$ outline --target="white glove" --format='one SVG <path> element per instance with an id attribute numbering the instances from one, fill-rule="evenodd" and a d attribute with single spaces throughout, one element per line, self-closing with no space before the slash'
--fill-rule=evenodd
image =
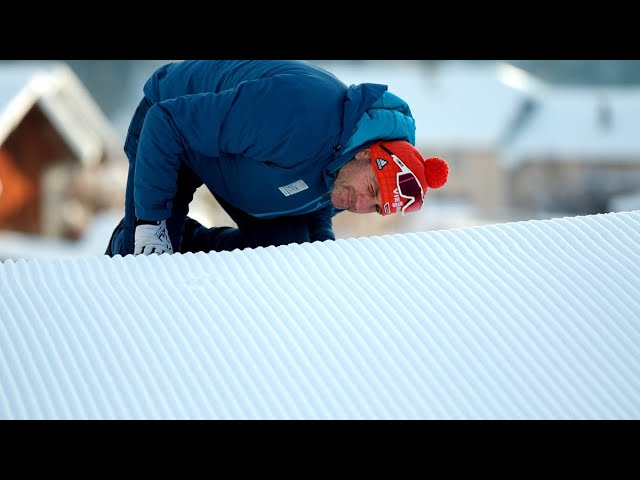
<path id="1" fill-rule="evenodd" d="M 142 224 L 137 226 L 135 230 L 135 234 L 134 255 L 144 254 L 144 255 L 168 253 L 172 255 L 173 249 L 166 225 L 166 221 L 162 220 L 153 224 Z"/>

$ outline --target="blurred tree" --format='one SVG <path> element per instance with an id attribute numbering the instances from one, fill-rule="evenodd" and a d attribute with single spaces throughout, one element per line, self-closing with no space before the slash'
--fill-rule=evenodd
<path id="1" fill-rule="evenodd" d="M 95 99 L 107 116 L 111 117 L 116 113 L 121 106 L 123 101 L 123 92 L 132 87 L 131 82 L 133 70 L 135 67 L 134 62 L 139 62 L 132 60 L 66 60 L 65 62 L 71 67 L 80 79 L 91 92 Z"/>

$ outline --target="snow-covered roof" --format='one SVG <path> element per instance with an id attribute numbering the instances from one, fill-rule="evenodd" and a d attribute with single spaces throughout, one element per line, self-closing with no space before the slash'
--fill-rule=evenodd
<path id="1" fill-rule="evenodd" d="M 634 87 L 569 87 L 556 87 L 540 96 L 537 109 L 527 126 L 505 149 L 504 157 L 506 165 L 516 165 L 526 161 L 542 162 L 564 160 L 584 162 L 640 162 L 640 88 Z"/>
<path id="2" fill-rule="evenodd" d="M 418 62 L 396 61 L 378 61 L 355 65 L 343 60 L 322 65 L 348 85 L 370 82 L 389 85 L 389 91 L 407 101 L 416 120 L 416 141 L 418 145 L 452 148 L 496 148 L 521 106 L 523 101 L 546 89 L 546 85 L 520 69 L 504 63 L 486 63 L 471 64 L 459 62 L 444 62 L 430 69 Z"/>
<path id="3" fill-rule="evenodd" d="M 234 419 L 640 419 L 640 211 L 635 211 L 383 236 L 205 254 L 6 261 L 0 265 L 0 419 L 131 419 L 135 418 Z"/>
<path id="4" fill-rule="evenodd" d="M 106 153 L 107 157 L 118 156 L 121 148 L 119 135 L 79 79 L 65 63 L 52 61 L 39 63 L 24 62 L 0 64 L 0 145 L 4 142 L 8 136 L 19 124 L 26 113 L 37 103 L 82 163 L 95 164 Z"/>

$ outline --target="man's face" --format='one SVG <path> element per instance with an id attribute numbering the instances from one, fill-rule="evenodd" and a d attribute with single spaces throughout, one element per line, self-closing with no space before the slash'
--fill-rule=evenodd
<path id="1" fill-rule="evenodd" d="M 378 212 L 380 211 L 380 197 L 378 183 L 370 158 L 370 151 L 367 149 L 360 152 L 340 169 L 331 192 L 331 201 L 335 208 L 345 209 L 351 212 L 360 214 Z"/>

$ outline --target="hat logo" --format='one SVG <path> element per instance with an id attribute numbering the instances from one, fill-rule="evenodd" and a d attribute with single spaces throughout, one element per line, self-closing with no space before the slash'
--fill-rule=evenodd
<path id="1" fill-rule="evenodd" d="M 385 160 L 381 158 L 377 158 L 376 161 L 376 165 L 377 163 L 378 170 L 382 170 L 384 166 L 386 166 L 388 162 Z"/>

